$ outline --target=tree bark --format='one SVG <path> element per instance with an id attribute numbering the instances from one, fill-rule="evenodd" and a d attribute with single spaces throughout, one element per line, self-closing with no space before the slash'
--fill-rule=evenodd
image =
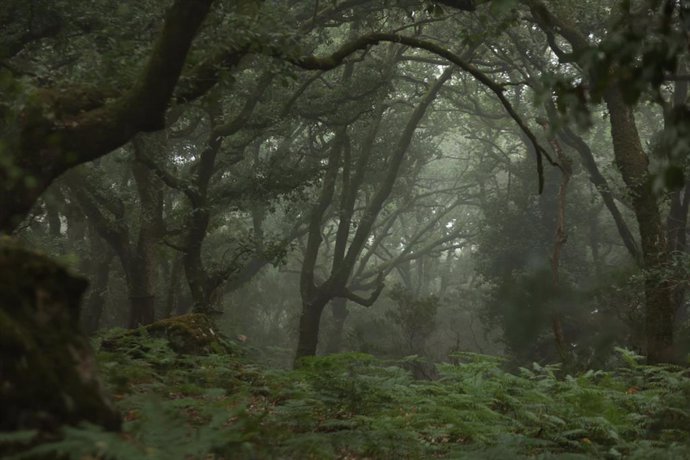
<path id="1" fill-rule="evenodd" d="M 156 301 L 158 244 L 163 232 L 162 214 L 163 204 L 163 184 L 153 171 L 138 160 L 145 156 L 152 156 L 159 157 L 164 155 L 166 145 L 163 132 L 153 135 L 135 137 L 133 142 L 137 159 L 132 166 L 132 171 L 137 187 L 140 205 L 140 226 L 135 250 L 131 252 L 131 262 L 128 279 L 130 291 L 130 304 L 129 327 L 134 328 L 154 322 Z"/>
<path id="2" fill-rule="evenodd" d="M 82 322 L 84 330 L 87 334 L 93 334 L 98 330 L 106 301 L 106 296 L 110 274 L 110 268 L 114 254 L 109 249 L 105 255 L 101 255 L 94 270 L 95 276 L 89 287 L 89 294 L 83 307 L 82 318 Z"/>
<path id="3" fill-rule="evenodd" d="M 339 353 L 341 350 L 345 322 L 349 314 L 347 306 L 347 299 L 339 297 L 337 297 L 331 300 L 333 327 L 328 338 L 326 345 L 326 353 L 329 354 Z"/>
<path id="4" fill-rule="evenodd" d="M 688 206 L 690 203 L 690 184 L 685 183 L 683 190 L 672 193 L 669 213 L 667 219 L 667 234 L 669 245 L 669 251 L 672 257 L 676 257 L 687 254 L 687 235 Z M 678 273 L 675 278 L 672 294 L 674 304 L 675 316 L 675 324 L 683 324 L 687 319 L 687 311 L 685 307 L 686 281 L 683 276 L 683 273 Z"/>
<path id="5" fill-rule="evenodd" d="M 322 298 L 302 303 L 302 313 L 300 318 L 299 327 L 298 343 L 295 360 L 295 367 L 299 367 L 301 358 L 316 355 L 320 325 L 321 316 L 325 306 L 329 300 Z"/>
<path id="6" fill-rule="evenodd" d="M 614 220 L 619 234 L 629 254 L 638 265 L 642 263 L 641 258 L 640 251 L 634 237 L 616 204 L 613 195 L 606 179 L 600 172 L 590 148 L 581 137 L 577 136 L 571 129 L 565 128 L 559 134 L 565 143 L 574 149 L 579 155 L 582 163 L 588 172 L 590 181 L 596 188 L 609 212 Z"/>
<path id="7" fill-rule="evenodd" d="M 666 221 L 666 227 L 669 250 L 672 258 L 687 254 L 687 242 L 688 214 L 690 202 L 690 186 L 686 176 L 684 185 L 680 190 L 676 190 L 671 193 L 670 207 Z M 682 272 L 675 274 L 675 280 L 672 294 L 676 318 L 675 322 L 679 325 L 684 324 L 687 319 L 687 310 L 685 306 L 685 296 L 687 289 L 687 282 Z M 676 109 L 685 107 L 690 84 L 686 81 L 678 81 L 675 85 L 672 101 L 666 108 L 664 115 L 665 129 L 673 129 L 674 119 L 673 115 Z M 672 164 L 677 163 L 678 159 L 673 157 L 669 152 L 665 152 Z M 686 72 L 687 64 L 681 61 L 678 71 Z"/>
<path id="8" fill-rule="evenodd" d="M 644 272 L 644 287 L 646 300 L 645 311 L 647 350 L 647 357 L 649 363 L 670 362 L 675 361 L 673 342 L 674 316 L 675 316 L 672 287 L 663 272 L 669 268 L 669 255 L 665 233 L 657 199 L 652 189 L 651 178 L 648 169 L 648 158 L 642 146 L 631 107 L 625 103 L 620 89 L 613 87 L 606 91 L 604 97 L 610 116 L 611 131 L 616 164 L 631 195 L 633 207 L 639 228 Z"/>
<path id="9" fill-rule="evenodd" d="M 179 313 L 180 301 L 180 279 L 182 272 L 182 262 L 181 257 L 175 256 L 170 264 L 168 284 L 168 289 L 164 306 L 163 307 L 163 319 L 168 318 Z"/>
<path id="10" fill-rule="evenodd" d="M 44 92 L 38 103 L 26 109 L 17 125 L 18 138 L 11 141 L 16 145 L 10 158 L 11 166 L 19 171 L 18 179 L 11 179 L 8 169 L 0 170 L 0 232 L 11 233 L 26 215 L 44 190 L 59 176 L 71 168 L 102 156 L 125 144 L 139 131 L 158 131 L 164 127 L 164 116 L 185 62 L 193 39 L 208 13 L 213 0 L 176 0 L 167 12 L 165 23 L 147 64 L 139 79 L 130 91 L 112 103 L 105 104 L 106 97 L 101 95 L 96 102 L 80 93 L 67 91 Z M 74 102 L 74 109 L 65 114 L 57 108 L 65 101 Z"/>
<path id="11" fill-rule="evenodd" d="M 552 278 L 552 283 L 555 290 L 560 289 L 560 260 L 561 252 L 567 240 L 566 217 L 565 217 L 567 201 L 567 187 L 572 175 L 572 161 L 563 151 L 558 141 L 554 138 L 550 138 L 549 140 L 561 166 L 561 180 L 558 191 L 556 228 L 553 249 L 551 260 Z M 555 343 L 562 361 L 567 364 L 569 359 L 568 352 L 568 347 L 563 327 L 562 314 L 556 306 L 556 310 L 552 312 L 552 316 L 551 320 Z M 544 125 L 545 130 L 548 130 L 548 126 Z"/>

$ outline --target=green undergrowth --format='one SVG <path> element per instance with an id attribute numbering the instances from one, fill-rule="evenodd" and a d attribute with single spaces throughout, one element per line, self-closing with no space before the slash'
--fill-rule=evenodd
<path id="1" fill-rule="evenodd" d="M 557 366 L 530 365 L 513 374 L 502 370 L 501 358 L 464 353 L 454 356 L 455 364 L 439 364 L 440 380 L 415 381 L 400 363 L 379 360 L 369 355 L 352 353 L 307 359 L 299 370 L 291 371 L 261 368 L 245 357 L 239 345 L 230 346 L 230 353 L 203 355 L 179 355 L 170 350 L 165 340 L 133 335 L 118 351 L 99 352 L 100 368 L 125 420 L 123 434 L 104 433 L 90 426 L 66 429 L 63 441 L 38 447 L 42 452 L 62 452 L 73 458 L 154 459 L 425 459 L 429 458 L 488 459 L 536 458 L 581 459 L 593 458 L 690 459 L 690 380 L 684 368 L 643 366 L 637 356 L 620 349 L 623 365 L 615 371 L 589 371 L 578 376 L 561 375 Z"/>

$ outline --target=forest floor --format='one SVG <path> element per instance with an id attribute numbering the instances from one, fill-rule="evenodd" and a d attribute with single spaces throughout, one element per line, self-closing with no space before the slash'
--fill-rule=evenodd
<path id="1" fill-rule="evenodd" d="M 621 350 L 621 367 L 614 371 L 589 371 L 576 376 L 561 376 L 557 366 L 531 365 L 512 373 L 501 370 L 502 358 L 462 353 L 455 356 L 456 364 L 438 364 L 439 380 L 415 380 L 398 363 L 383 361 L 366 354 L 344 354 L 308 359 L 298 371 L 267 369 L 252 362 L 240 346 L 231 344 L 232 352 L 204 355 L 177 354 L 168 347 L 166 340 L 134 335 L 116 351 L 98 351 L 102 374 L 125 419 L 124 434 L 104 433 L 92 427 L 68 428 L 65 439 L 51 447 L 74 458 L 159 459 L 412 459 L 443 458 L 456 459 L 583 458 L 690 459 L 690 380 L 687 368 L 643 366 L 634 354 Z"/>

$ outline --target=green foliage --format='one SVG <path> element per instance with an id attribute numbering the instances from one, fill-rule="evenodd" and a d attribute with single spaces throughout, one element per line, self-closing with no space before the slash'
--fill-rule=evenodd
<path id="1" fill-rule="evenodd" d="M 395 324 L 400 328 L 403 339 L 403 345 L 407 353 L 422 353 L 426 341 L 436 327 L 436 315 L 440 304 L 440 300 L 437 296 L 420 297 L 416 296 L 411 292 L 401 286 L 396 286 L 389 293 L 389 297 L 398 305 L 394 308 L 386 312 L 386 316 Z"/>
<path id="2" fill-rule="evenodd" d="M 107 433 L 88 425 L 64 428 L 62 440 L 40 445 L 16 458 L 59 453 L 69 458 L 157 459 L 168 458 L 492 458 L 686 458 L 690 453 L 690 382 L 687 369 L 643 365 L 634 353 L 618 349 L 621 367 L 615 371 L 592 371 L 563 378 L 558 365 L 522 367 L 516 375 L 502 370 L 503 358 L 456 352 L 453 364 L 440 364 L 440 381 L 415 381 L 401 367 L 358 352 L 305 359 L 298 371 L 261 370 L 237 353 L 190 357 L 174 354 L 160 341 L 134 334 L 127 348 L 99 354 L 104 375 L 126 420 L 123 434 Z M 34 433 L 2 433 L 0 445 L 25 443 Z"/>

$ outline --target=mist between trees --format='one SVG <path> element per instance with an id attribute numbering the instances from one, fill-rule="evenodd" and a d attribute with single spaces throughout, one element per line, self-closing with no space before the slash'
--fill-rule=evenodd
<path id="1" fill-rule="evenodd" d="M 419 378 L 439 378 L 435 363 L 455 363 L 464 352 L 502 356 L 504 369 L 560 363 L 563 374 L 618 367 L 621 348 L 645 357 L 647 363 L 686 365 L 690 349 L 687 296 L 690 259 L 687 252 L 689 112 L 688 107 L 690 3 L 683 1 L 400 0 L 268 1 L 161 0 L 76 2 L 11 0 L 0 14 L 0 225 L 3 247 L 0 319 L 29 338 L 40 334 L 44 305 L 78 314 L 79 327 L 65 334 L 99 336 L 114 328 L 134 329 L 190 313 L 200 314 L 265 367 L 299 369 L 311 356 L 360 351 L 388 361 L 417 356 L 406 369 Z M 61 291 L 61 277 L 88 279 L 88 287 Z M 35 263 L 22 247 L 47 254 Z"/>

